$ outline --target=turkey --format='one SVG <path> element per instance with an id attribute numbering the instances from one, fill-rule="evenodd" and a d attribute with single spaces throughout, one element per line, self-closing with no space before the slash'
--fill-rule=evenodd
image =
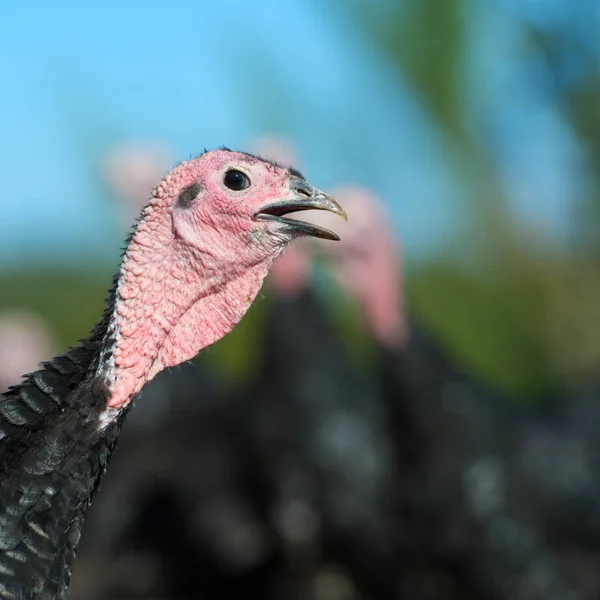
<path id="1" fill-rule="evenodd" d="M 281 553 L 265 513 L 270 508 L 263 503 L 265 483 L 253 450 L 253 428 L 260 423 L 253 416 L 262 399 L 252 394 L 240 393 L 228 382 L 225 386 L 200 356 L 195 362 L 159 376 L 143 389 L 144 411 L 136 411 L 128 417 L 127 435 L 119 441 L 119 458 L 102 482 L 103 491 L 88 519 L 71 585 L 71 598 L 128 598 L 150 593 L 164 598 L 236 596 L 242 589 L 254 597 L 264 597 L 283 575 L 277 567 Z M 151 148 L 137 148 L 128 144 L 110 155 L 107 182 L 123 208 L 136 204 L 162 154 Z M 256 152 L 283 165 L 295 164 L 295 158 L 277 138 L 263 138 L 255 144 Z M 294 278 L 293 256 L 307 254 L 288 252 L 304 243 L 298 240 L 273 265 L 267 290 L 275 288 L 273 280 Z M 149 525 L 152 514 L 160 514 L 161 528 Z M 260 338 L 257 334 L 252 354 L 259 355 Z M 126 184 L 131 171 L 136 185 Z M 185 528 L 177 526 L 178 522 L 189 523 Z"/>
<path id="2" fill-rule="evenodd" d="M 440 599 L 457 598 L 541 598 L 572 599 L 597 597 L 584 592 L 588 576 L 577 583 L 559 566 L 560 546 L 552 544 L 552 522 L 556 520 L 556 513 L 539 514 L 542 507 L 549 504 L 549 481 L 554 480 L 554 489 L 559 488 L 557 466 L 577 463 L 570 479 L 572 488 L 587 465 L 573 456 L 565 456 L 565 448 L 579 448 L 574 444 L 557 443 L 574 421 L 575 410 L 526 410 L 462 371 L 440 347 L 422 325 L 404 317 L 400 258 L 383 204 L 370 192 L 358 187 L 345 187 L 334 191 L 348 212 L 349 222 L 342 232 L 343 242 L 332 249 L 316 242 L 330 263 L 334 276 L 347 294 L 353 298 L 378 353 L 380 376 L 386 388 L 396 439 L 402 443 L 398 456 L 413 454 L 402 479 L 404 521 L 401 528 L 407 533 L 399 549 L 406 572 L 402 587 L 408 597 Z M 411 435 L 413 442 L 407 448 L 404 436 Z M 316 219 L 323 226 L 329 222 L 326 216 Z M 546 465 L 544 488 L 541 466 Z M 580 435 L 586 431 L 579 423 Z M 547 422 L 552 413 L 554 422 Z"/>
<path id="3" fill-rule="evenodd" d="M 241 593 L 258 598 L 321 598 L 331 586 L 374 598 L 394 598 L 400 574 L 389 543 L 395 528 L 388 489 L 395 472 L 382 386 L 365 370 L 356 368 L 333 322 L 334 311 L 312 286 L 310 239 L 292 244 L 274 264 L 264 290 L 264 328 L 256 338 L 251 351 L 261 357 L 251 386 L 222 395 L 216 403 L 192 402 L 178 382 L 182 374 L 169 376 L 164 394 L 173 395 L 170 411 L 151 434 L 131 436 L 131 420 L 127 437 L 120 441 L 119 460 L 103 482 L 103 493 L 91 517 L 98 530 L 88 542 L 96 548 L 112 512 L 117 513 L 125 529 L 103 552 L 102 581 L 95 587 L 99 598 L 134 598 L 149 592 L 164 598 L 207 598 L 236 597 Z M 257 145 L 260 154 L 287 164 L 296 162 L 288 142 L 264 137 Z M 82 570 L 81 559 L 75 572 L 74 598 L 89 598 L 83 586 L 94 565 Z M 153 527 L 149 516 L 128 522 L 126 514 L 159 515 L 161 524 L 171 518 L 173 526 Z M 123 481 L 134 481 L 124 513 L 115 500 L 125 494 Z M 144 406 L 152 389 L 154 382 L 144 390 Z M 176 525 L 176 518 L 190 525 L 185 528 Z M 127 568 L 128 578 L 118 575 Z"/>
<path id="4" fill-rule="evenodd" d="M 344 209 L 331 197 L 309 185 L 300 173 L 245 153 L 221 149 L 180 164 L 158 185 L 130 237 L 103 316 L 88 338 L 8 390 L 0 400 L 0 597 L 28 599 L 66 598 L 73 562 L 87 508 L 110 459 L 126 414 L 144 385 L 164 369 L 182 363 L 227 334 L 239 322 L 258 293 L 271 265 L 290 240 L 303 235 L 337 240 L 335 233 L 316 225 L 285 217 L 290 212 L 314 209 L 330 211 L 345 217 Z"/>
<path id="5" fill-rule="evenodd" d="M 102 480 L 102 491 L 87 519 L 70 588 L 70 598 L 87 600 L 138 597 L 148 593 L 163 598 L 236 596 L 240 588 L 260 597 L 261 571 L 268 545 L 253 518 L 252 491 L 247 475 L 252 469 L 246 449 L 241 446 L 238 430 L 244 423 L 237 417 L 247 410 L 231 392 L 232 381 L 226 381 L 212 368 L 207 356 L 199 356 L 195 361 L 162 373 L 145 387 L 143 393 L 144 411 L 132 411 L 127 422 L 127 434 L 119 439 L 119 458 Z M 142 195 L 147 196 L 166 153 L 159 147 L 128 143 L 119 145 L 105 160 L 104 180 L 118 203 L 119 212 L 126 214 L 142 206 Z"/>

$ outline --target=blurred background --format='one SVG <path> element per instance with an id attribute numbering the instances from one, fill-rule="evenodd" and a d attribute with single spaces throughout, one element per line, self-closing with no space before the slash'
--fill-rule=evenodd
<path id="1" fill-rule="evenodd" d="M 390 542 L 389 569 L 383 574 L 341 551 L 362 539 L 341 525 L 333 527 L 336 543 L 307 560 L 318 571 L 296 570 L 298 556 L 268 544 L 248 563 L 263 568 L 256 597 L 326 598 L 595 598 L 600 597 L 600 536 L 600 483 L 596 486 L 600 439 L 584 426 L 593 421 L 600 360 L 600 91 L 600 4 L 592 0 L 346 0 L 269 2 L 129 2 L 74 3 L 57 0 L 51 3 L 5 3 L 0 8 L 0 110 L 2 194 L 0 228 L 0 356 L 7 372 L 0 375 L 3 388 L 41 360 L 86 336 L 99 316 L 127 229 L 155 184 L 175 163 L 221 145 L 291 160 L 322 190 L 358 184 L 380 198 L 404 265 L 402 282 L 408 314 L 429 333 L 435 358 L 420 357 L 422 371 L 439 370 L 401 393 L 416 399 L 409 412 L 419 411 L 423 398 L 441 398 L 454 367 L 484 402 L 496 397 L 501 415 L 489 431 L 523 432 L 513 448 L 532 443 L 552 480 L 559 461 L 569 457 L 561 498 L 542 519 L 540 505 L 552 492 L 523 474 L 521 458 L 473 442 L 456 461 L 456 482 L 470 472 L 492 496 L 498 459 L 515 495 L 510 521 L 490 522 L 468 508 L 467 484 L 462 485 L 461 517 L 444 515 L 447 496 L 441 483 L 423 495 L 422 458 L 400 468 L 407 456 L 440 444 L 450 425 L 435 429 L 427 419 L 403 434 L 393 428 L 386 434 L 395 466 L 377 462 L 414 491 L 409 521 L 429 502 L 439 511 L 409 540 Z M 251 412 L 256 374 L 268 359 L 269 290 L 235 332 L 183 370 L 186 390 L 208 371 L 215 401 L 190 399 L 204 410 Z M 313 285 L 327 308 L 352 367 L 373 385 L 384 386 L 372 336 L 343 288 L 319 265 Z M 90 530 L 75 573 L 76 597 L 93 597 L 78 569 L 91 579 L 122 544 L 90 518 Z M 162 378 L 126 435 L 163 435 L 158 421 L 170 408 L 162 400 L 175 393 Z M 97 597 L 212 597 L 208 591 L 169 588 L 141 576 L 134 591 L 98 592 Z M 499 530 L 513 541 L 528 532 L 532 554 L 510 550 L 475 567 L 472 558 Z M 378 589 L 396 567 L 426 537 L 430 542 L 400 581 Z M 252 491 L 275 485 L 262 457 L 253 475 L 231 475 L 235 481 L 250 477 Z M 463 543 L 442 547 L 431 541 L 461 521 Z M 168 512 L 172 485 L 149 520 L 140 530 L 152 529 Z M 218 572 L 203 550 L 186 575 Z M 236 566 L 219 574 L 216 597 L 239 597 L 223 590 Z M 485 429 L 478 420 L 460 425 L 459 441 Z M 168 571 L 169 565 L 143 562 L 133 550 L 140 572 Z M 237 422 L 218 446 L 244 437 Z M 587 491 L 570 504 L 562 502 L 577 485 Z M 136 570 L 117 560 L 121 581 Z M 253 519 L 281 539 L 265 515 Z M 123 489 L 109 473 L 104 491 Z M 402 445 L 415 429 L 421 437 L 406 450 Z M 102 528 L 106 533 L 102 548 L 91 539 Z M 158 450 L 158 438 L 152 436 L 145 457 Z M 277 593 L 264 565 L 277 572 Z M 248 596 L 256 579 L 245 579 L 242 588 Z M 187 517 L 168 530 L 191 528 Z M 280 382 L 279 394 L 287 394 L 292 380 Z M 206 442 L 205 455 L 217 456 L 216 446 Z M 267 433 L 247 442 L 255 451 Z M 109 499 L 120 507 L 126 500 L 115 492 Z M 549 523 L 565 523 L 562 530 L 549 532 Z M 188 500 L 200 493 L 191 489 L 180 492 Z M 304 512 L 303 530 L 315 523 Z M 356 408 L 375 394 L 366 391 Z"/>

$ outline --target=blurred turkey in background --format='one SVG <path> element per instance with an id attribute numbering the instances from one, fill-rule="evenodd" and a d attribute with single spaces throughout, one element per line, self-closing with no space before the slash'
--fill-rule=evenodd
<path id="1" fill-rule="evenodd" d="M 335 245 L 304 240 L 286 249 L 265 285 L 263 296 L 234 333 L 191 363 L 161 375 L 146 388 L 129 416 L 116 455 L 90 510 L 70 590 L 72 599 L 298 598 L 319 600 L 372 599 L 597 599 L 600 595 L 600 340 L 599 180 L 600 150 L 599 9 L 594 2 L 488 2 L 426 0 L 299 3 L 257 11 L 236 0 L 223 14 L 190 2 L 183 20 L 165 7 L 125 12 L 115 23 L 112 1 L 101 10 L 58 5 L 32 14 L 14 5 L 0 46 L 12 92 L 1 98 L 3 193 L 0 245 L 0 389 L 85 335 L 98 318 L 117 256 L 110 252 L 126 234 L 155 185 L 176 161 L 225 143 L 298 167 L 345 204 L 350 221 L 331 225 L 343 239 Z M 109 46 L 96 33 L 111 30 Z M 327 227 L 327 214 L 310 216 Z M 148 35 L 160 30 L 160 44 Z"/>

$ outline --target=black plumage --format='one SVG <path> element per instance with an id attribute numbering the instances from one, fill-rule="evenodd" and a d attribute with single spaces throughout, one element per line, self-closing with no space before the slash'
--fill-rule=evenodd
<path id="1" fill-rule="evenodd" d="M 441 600 L 452 598 L 556 598 L 589 599 L 559 565 L 560 547 L 551 542 L 552 514 L 543 511 L 544 499 L 549 502 L 548 487 L 542 489 L 539 475 L 527 470 L 526 448 L 534 441 L 534 431 L 548 431 L 550 424 L 543 411 L 522 407 L 460 369 L 423 326 L 413 322 L 409 342 L 398 352 L 380 346 L 381 376 L 388 391 L 391 406 L 401 403 L 403 413 L 409 413 L 416 440 L 416 467 L 405 487 L 409 493 L 406 498 L 412 525 L 412 535 L 403 551 L 405 565 L 418 555 L 425 560 L 412 569 L 413 576 L 405 582 L 410 598 L 429 597 Z M 561 417 L 558 429 L 564 431 L 566 421 Z M 399 430 L 405 426 L 395 419 L 394 429 Z M 423 591 L 429 584 L 430 592 L 426 597 Z M 436 578 L 442 585 L 435 585 Z"/>

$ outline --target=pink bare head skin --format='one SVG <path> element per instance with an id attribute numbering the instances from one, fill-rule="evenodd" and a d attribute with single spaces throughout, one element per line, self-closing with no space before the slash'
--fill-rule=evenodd
<path id="1" fill-rule="evenodd" d="M 23 373 L 28 373 L 37 369 L 39 364 L 57 351 L 54 336 L 46 322 L 36 314 L 20 308 L 16 308 L 0 312 L 0 393 L 6 391 L 9 386 L 20 380 Z"/>
<path id="2" fill-rule="evenodd" d="M 401 249 L 390 227 L 390 217 L 382 201 L 368 190 L 358 186 L 346 186 L 335 190 L 336 197 L 343 203 L 348 215 L 348 223 L 342 223 L 339 230 L 342 240 L 337 244 L 329 246 L 318 244 L 330 264 L 335 277 L 341 287 L 357 304 L 361 312 L 366 326 L 372 336 L 382 344 L 393 349 L 400 349 L 408 341 L 409 329 L 404 306 Z M 327 214 L 320 214 L 315 218 L 318 223 L 327 226 L 329 220 Z"/>
<path id="3" fill-rule="evenodd" d="M 108 407 L 121 410 L 146 383 L 162 370 L 191 359 L 202 349 L 222 338 L 236 326 L 256 297 L 273 262 L 292 239 L 305 235 L 339 239 L 334 233 L 309 224 L 284 218 L 286 213 L 305 208 L 318 208 L 345 216 L 343 209 L 334 199 L 306 183 L 299 173 L 267 162 L 251 155 L 223 149 L 208 152 L 175 168 L 156 188 L 128 245 L 117 282 L 114 311 L 98 370 L 104 374 L 109 393 Z"/>
<path id="4" fill-rule="evenodd" d="M 139 212 L 147 201 L 155 185 L 174 162 L 172 158 L 172 153 L 169 149 L 158 143 L 127 142 L 118 146 L 105 157 L 102 166 L 102 175 L 114 194 L 122 200 L 121 212 L 121 220 L 125 226 L 129 226 L 133 218 L 138 216 Z"/>
<path id="5" fill-rule="evenodd" d="M 273 293 L 279 296 L 286 297 L 294 296 L 304 291 L 309 287 L 311 271 L 311 250 L 306 240 L 300 240 L 285 249 L 282 255 L 273 265 L 268 280 L 268 284 Z M 298 164 L 293 142 L 280 135 L 266 135 L 259 138 L 253 145 L 258 155 L 275 161 L 283 165 L 289 165 Z M 292 219 L 294 214 L 290 213 Z"/>

